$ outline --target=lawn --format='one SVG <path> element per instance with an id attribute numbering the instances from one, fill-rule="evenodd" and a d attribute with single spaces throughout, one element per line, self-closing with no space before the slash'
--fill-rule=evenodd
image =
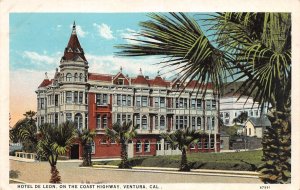
<path id="1" fill-rule="evenodd" d="M 262 150 L 256 150 L 254 151 L 241 152 L 223 153 L 194 153 L 188 154 L 188 160 L 191 168 L 196 169 L 206 169 L 227 170 L 252 171 L 255 171 L 258 166 L 262 163 L 261 159 L 262 155 Z M 180 163 L 181 155 L 174 155 L 170 156 L 161 156 L 141 157 L 137 157 L 128 160 L 132 166 L 159 167 L 165 167 L 178 168 Z M 118 165 L 119 161 L 108 161 L 104 162 L 95 162 L 92 164 L 113 165 Z"/>

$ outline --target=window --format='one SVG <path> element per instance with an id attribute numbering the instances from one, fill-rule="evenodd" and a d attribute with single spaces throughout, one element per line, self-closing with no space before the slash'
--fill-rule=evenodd
<path id="1" fill-rule="evenodd" d="M 136 125 L 139 125 L 138 129 L 139 128 L 141 127 L 140 124 L 141 124 L 140 121 L 140 114 L 137 114 L 136 117 Z"/>
<path id="2" fill-rule="evenodd" d="M 159 97 L 155 97 L 154 99 L 155 103 L 154 102 L 154 107 L 159 107 Z"/>
<path id="3" fill-rule="evenodd" d="M 196 100 L 195 99 L 191 99 L 191 108 L 195 109 L 196 107 Z"/>
<path id="4" fill-rule="evenodd" d="M 144 152 L 150 152 L 150 142 L 147 140 L 146 139 L 144 146 Z"/>
<path id="5" fill-rule="evenodd" d="M 78 79 L 78 74 L 76 72 L 74 75 L 74 81 L 77 81 Z"/>
<path id="6" fill-rule="evenodd" d="M 121 105 L 121 95 L 119 94 L 117 94 L 117 105 Z"/>
<path id="7" fill-rule="evenodd" d="M 184 98 L 184 108 L 187 108 L 188 104 L 187 103 L 187 98 Z"/>
<path id="8" fill-rule="evenodd" d="M 258 110 L 255 110 L 255 116 L 258 116 Z"/>
<path id="9" fill-rule="evenodd" d="M 147 102 L 147 97 L 146 96 L 142 96 L 142 106 L 145 107 L 148 105 Z"/>
<path id="10" fill-rule="evenodd" d="M 165 118 L 166 117 L 162 116 L 160 118 L 160 130 L 164 130 L 165 128 Z"/>
<path id="11" fill-rule="evenodd" d="M 125 122 L 126 122 L 126 114 L 123 113 L 122 116 L 122 123 Z"/>
<path id="12" fill-rule="evenodd" d="M 180 98 L 179 101 L 179 107 L 182 108 L 183 108 L 183 98 Z"/>
<path id="13" fill-rule="evenodd" d="M 160 97 L 160 107 L 165 107 L 165 97 Z"/>
<path id="14" fill-rule="evenodd" d="M 212 100 L 212 109 L 216 109 L 216 100 Z"/>
<path id="15" fill-rule="evenodd" d="M 56 94 L 55 97 L 55 106 L 58 106 L 59 95 Z"/>
<path id="16" fill-rule="evenodd" d="M 197 117 L 192 117 L 192 130 L 196 130 L 196 120 L 195 122 L 196 118 Z"/>
<path id="17" fill-rule="evenodd" d="M 250 114 L 250 116 L 253 116 L 253 111 L 251 109 Z"/>
<path id="18" fill-rule="evenodd" d="M 72 121 L 72 113 L 66 113 L 66 121 Z"/>
<path id="19" fill-rule="evenodd" d="M 74 93 L 74 103 L 78 103 L 78 92 L 76 90 Z"/>
<path id="20" fill-rule="evenodd" d="M 144 114 L 142 117 L 142 129 L 146 130 L 147 128 L 147 118 Z"/>
<path id="21" fill-rule="evenodd" d="M 41 109 L 45 109 L 45 100 L 46 99 L 42 98 L 40 100 L 40 107 Z"/>
<path id="22" fill-rule="evenodd" d="M 225 124 L 228 125 L 229 123 L 229 119 L 225 119 Z"/>
<path id="23" fill-rule="evenodd" d="M 211 128 L 211 117 L 207 117 L 207 129 L 210 130 Z"/>
<path id="24" fill-rule="evenodd" d="M 78 129 L 82 129 L 83 124 L 82 121 L 82 115 L 79 113 L 78 112 L 75 116 L 75 125 Z"/>
<path id="25" fill-rule="evenodd" d="M 107 128 L 107 116 L 105 114 L 103 117 L 103 124 L 102 128 Z"/>
<path id="26" fill-rule="evenodd" d="M 211 109 L 211 100 L 206 100 L 206 109 Z"/>
<path id="27" fill-rule="evenodd" d="M 83 74 L 81 72 L 79 75 L 79 81 L 83 81 Z"/>
<path id="28" fill-rule="evenodd" d="M 41 124 L 44 124 L 44 116 L 41 116 Z"/>
<path id="29" fill-rule="evenodd" d="M 66 103 L 71 103 L 72 101 L 72 92 L 71 91 L 67 91 L 66 94 Z"/>
<path id="30" fill-rule="evenodd" d="M 208 147 L 208 140 L 206 139 L 204 139 L 204 149 L 208 149 L 209 145 Z"/>
<path id="31" fill-rule="evenodd" d="M 136 99 L 136 106 L 140 107 L 141 105 L 141 96 L 137 96 Z"/>
<path id="32" fill-rule="evenodd" d="M 225 118 L 229 118 L 229 113 L 227 112 L 225 112 Z"/>
<path id="33" fill-rule="evenodd" d="M 107 140 L 106 139 L 102 139 L 101 142 L 101 144 L 107 144 Z"/>
<path id="34" fill-rule="evenodd" d="M 126 95 L 122 95 L 122 105 L 125 106 L 126 106 Z"/>
<path id="35" fill-rule="evenodd" d="M 112 139 L 110 140 L 110 144 L 116 144 L 116 141 Z"/>
<path id="36" fill-rule="evenodd" d="M 197 109 L 201 109 L 202 105 L 202 100 L 201 99 L 197 99 Z"/>
<path id="37" fill-rule="evenodd" d="M 161 143 L 159 142 L 157 142 L 156 146 L 156 150 L 161 150 Z"/>
<path id="38" fill-rule="evenodd" d="M 54 118 L 55 116 L 55 126 L 58 126 L 58 113 L 55 113 Z"/>
<path id="39" fill-rule="evenodd" d="M 123 85 L 124 83 L 124 79 L 118 79 L 117 82 L 118 85 Z"/>
<path id="40" fill-rule="evenodd" d="M 117 123 L 121 124 L 121 114 L 117 114 Z"/>
<path id="41" fill-rule="evenodd" d="M 179 108 L 179 99 L 177 97 L 175 100 L 176 108 Z"/>
<path id="42" fill-rule="evenodd" d="M 79 104 L 82 104 L 83 102 L 83 92 L 79 92 Z"/>
<path id="43" fill-rule="evenodd" d="M 140 140 L 139 139 L 136 143 L 136 152 L 141 152 L 142 150 L 142 145 Z"/>
<path id="44" fill-rule="evenodd" d="M 95 142 L 93 140 L 91 143 L 91 154 L 95 154 Z"/>
<path id="45" fill-rule="evenodd" d="M 158 116 L 155 116 L 154 120 L 155 118 L 155 129 L 158 129 Z"/>
<path id="46" fill-rule="evenodd" d="M 251 128 L 250 129 L 249 127 L 248 132 L 249 130 L 248 135 L 251 136 Z"/>
<path id="47" fill-rule="evenodd" d="M 210 141 L 210 148 L 213 149 L 214 147 L 214 138 L 211 138 Z"/>
<path id="48" fill-rule="evenodd" d="M 127 106 L 131 106 L 131 95 L 128 95 L 127 100 Z"/>
<path id="49" fill-rule="evenodd" d="M 179 128 L 179 118 L 180 117 L 176 116 L 175 121 L 175 129 L 178 130 Z"/>
<path id="50" fill-rule="evenodd" d="M 201 129 L 201 117 L 197 117 L 197 129 Z"/>
<path id="51" fill-rule="evenodd" d="M 66 76 L 66 81 L 71 81 L 72 76 L 71 73 L 67 73 Z"/>
<path id="52" fill-rule="evenodd" d="M 193 143 L 191 144 L 190 145 L 190 149 L 195 149 L 195 144 Z"/>
<path id="53" fill-rule="evenodd" d="M 202 144 L 201 140 L 197 143 L 198 149 L 202 149 Z"/>
<path id="54" fill-rule="evenodd" d="M 184 118 L 183 116 L 178 117 L 180 118 L 179 123 L 179 128 L 182 129 L 184 128 L 183 119 L 184 121 L 183 117 Z"/>
<path id="55" fill-rule="evenodd" d="M 213 116 L 211 119 L 211 129 L 214 130 L 215 124 L 215 118 Z"/>
<path id="56" fill-rule="evenodd" d="M 108 101 L 108 95 L 106 94 L 96 94 L 96 104 L 99 105 L 107 105 Z"/>
<path id="57" fill-rule="evenodd" d="M 96 129 L 100 129 L 101 127 L 101 115 L 99 114 L 97 114 L 96 121 Z"/>

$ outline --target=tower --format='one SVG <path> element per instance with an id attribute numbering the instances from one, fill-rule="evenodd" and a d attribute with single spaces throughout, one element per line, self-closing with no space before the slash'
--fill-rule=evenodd
<path id="1" fill-rule="evenodd" d="M 88 71 L 88 63 L 84 55 L 84 51 L 81 46 L 77 36 L 75 22 L 74 22 L 71 35 L 68 43 L 60 62 L 60 69 L 58 81 L 59 89 L 59 93 L 61 98 L 60 115 L 61 118 L 60 121 L 74 121 L 78 128 L 87 128 L 87 114 L 88 110 L 87 105 L 87 93 L 88 87 L 87 83 Z"/>

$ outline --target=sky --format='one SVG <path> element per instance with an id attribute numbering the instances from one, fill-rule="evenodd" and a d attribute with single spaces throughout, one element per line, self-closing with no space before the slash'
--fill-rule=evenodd
<path id="1" fill-rule="evenodd" d="M 161 70 L 160 66 L 156 64 L 163 60 L 156 57 L 144 57 L 138 58 L 126 57 L 118 57 L 114 55 L 118 50 L 114 48 L 115 45 L 129 43 L 136 43 L 124 38 L 140 38 L 133 33 L 140 31 L 139 22 L 149 20 L 147 13 L 11 13 L 9 16 L 9 35 L 10 45 L 9 49 L 10 69 L 10 109 L 11 121 L 10 125 L 13 126 L 19 119 L 23 118 L 23 113 L 30 110 L 36 111 L 36 96 L 35 91 L 45 77 L 45 71 L 49 78 L 53 78 L 55 70 L 59 66 L 59 62 L 70 37 L 73 23 L 75 20 L 76 24 L 77 34 L 82 47 L 84 49 L 86 58 L 89 63 L 89 72 L 95 73 L 112 74 L 116 74 L 122 65 L 123 73 L 131 76 L 137 76 L 140 67 L 144 74 L 152 77 L 156 76 L 157 72 L 164 73 L 164 77 L 170 78 L 175 73 L 166 73 L 168 70 Z"/>

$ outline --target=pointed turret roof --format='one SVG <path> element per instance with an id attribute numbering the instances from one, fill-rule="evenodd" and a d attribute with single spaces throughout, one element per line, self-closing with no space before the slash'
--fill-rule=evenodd
<path id="1" fill-rule="evenodd" d="M 64 54 L 65 55 L 61 58 L 65 61 L 74 61 L 82 59 L 86 64 L 87 62 L 87 61 L 84 55 L 84 53 L 83 49 L 82 49 L 79 41 L 77 35 L 76 31 L 76 27 L 75 20 L 72 28 L 72 32 L 67 46 L 65 49 Z"/>

